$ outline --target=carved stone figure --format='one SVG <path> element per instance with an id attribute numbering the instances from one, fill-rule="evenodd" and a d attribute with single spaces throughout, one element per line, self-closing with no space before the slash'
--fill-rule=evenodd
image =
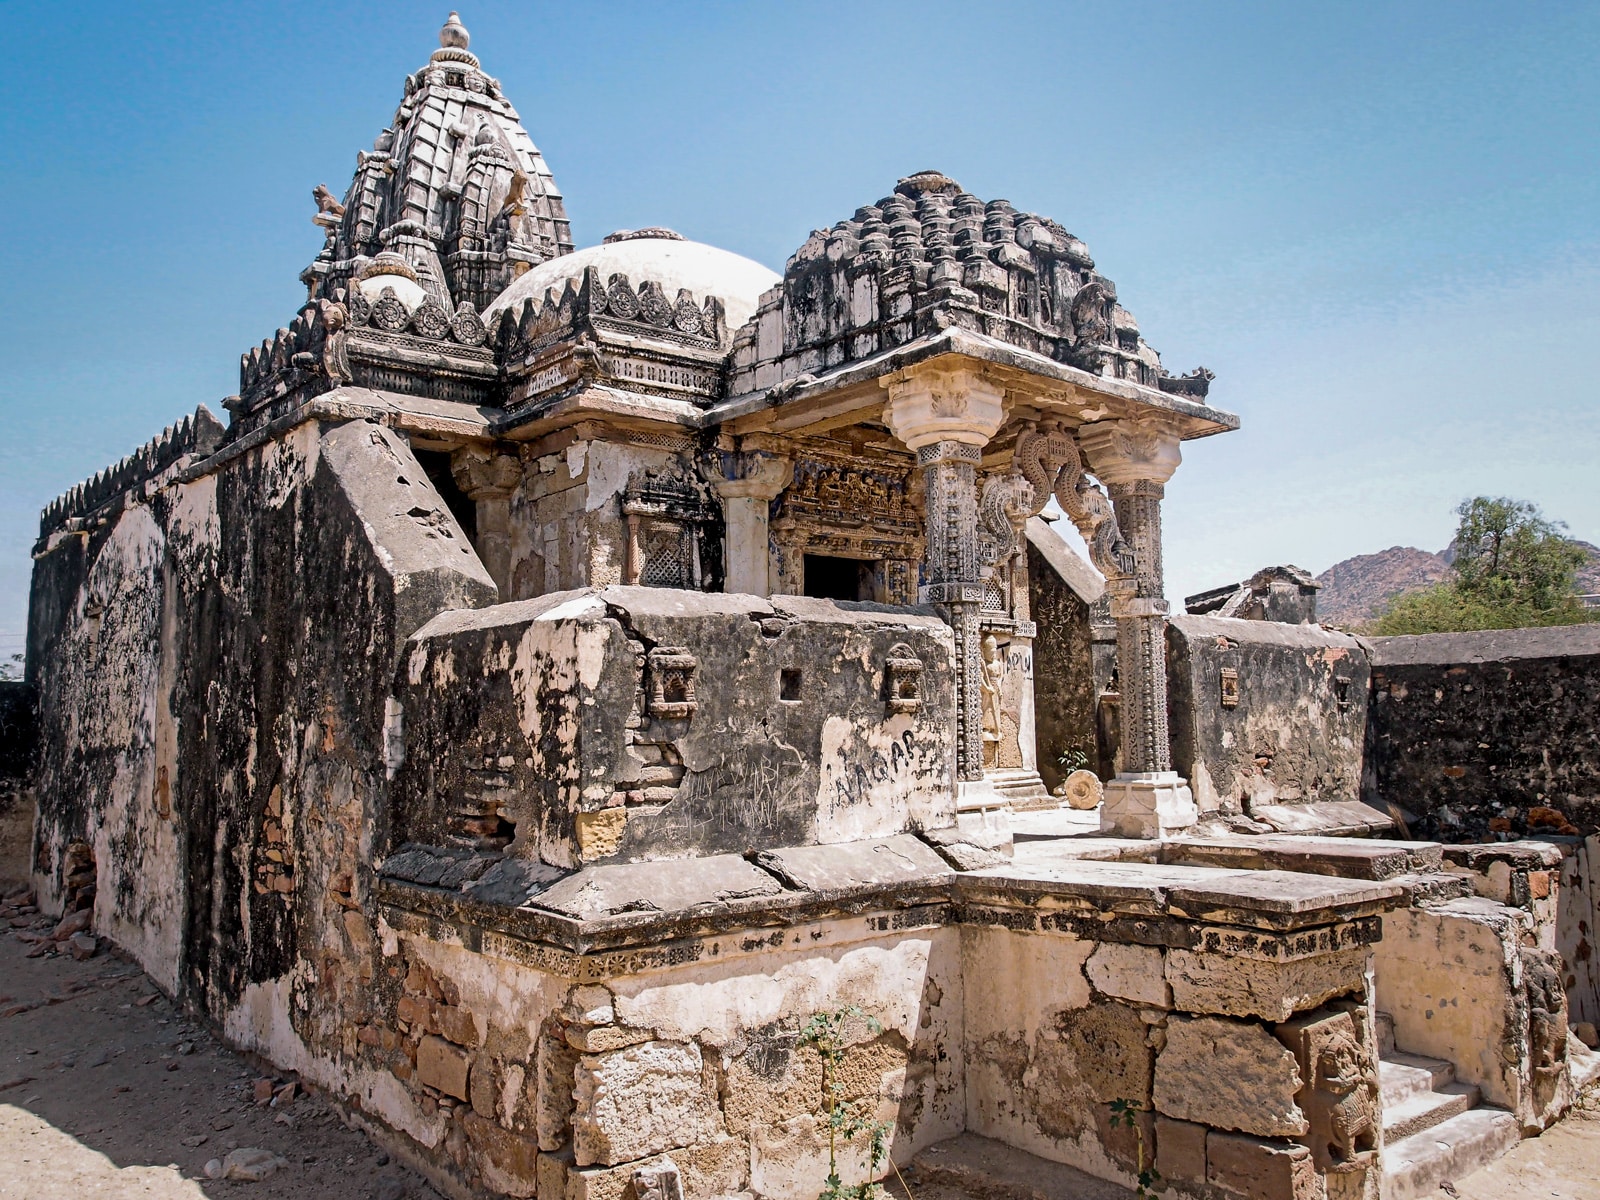
<path id="1" fill-rule="evenodd" d="M 314 223 L 331 229 L 337 227 L 345 212 L 344 207 L 325 184 L 318 184 L 313 190 L 313 197 L 317 204 L 317 212 L 313 219 Z"/>
<path id="2" fill-rule="evenodd" d="M 980 681 L 982 712 L 982 735 L 985 764 L 992 765 L 1004 733 L 1002 722 L 1002 693 L 1006 668 L 997 640 L 993 634 L 987 634 L 981 643 L 982 666 Z"/>

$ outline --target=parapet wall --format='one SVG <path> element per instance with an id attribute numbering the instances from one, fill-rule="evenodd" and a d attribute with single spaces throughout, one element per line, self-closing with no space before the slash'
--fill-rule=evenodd
<path id="1" fill-rule="evenodd" d="M 1183 615 L 1172 617 L 1168 629 L 1169 725 L 1175 769 L 1188 777 L 1201 813 L 1237 814 L 1262 805 L 1358 798 L 1369 670 L 1366 653 L 1356 638 L 1317 626 L 1228 618 Z"/>
<path id="2" fill-rule="evenodd" d="M 785 845 L 840 842 L 953 825 L 953 648 L 949 629 L 935 614 L 808 599 L 614 587 L 556 593 L 533 600 L 441 614 L 413 637 L 399 688 L 404 730 L 392 744 L 394 836 L 398 842 L 508 848 L 513 856 L 566 868 L 604 859 L 747 852 Z"/>

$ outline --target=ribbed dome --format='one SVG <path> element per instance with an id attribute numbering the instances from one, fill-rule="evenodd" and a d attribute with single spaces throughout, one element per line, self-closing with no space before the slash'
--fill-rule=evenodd
<path id="1" fill-rule="evenodd" d="M 604 243 L 555 258 L 524 272 L 491 303 L 483 315 L 487 324 L 503 309 L 519 306 L 525 300 L 541 300 L 548 289 L 560 290 L 566 280 L 581 280 L 587 268 L 594 267 L 605 284 L 616 273 L 625 274 L 633 287 L 649 280 L 660 284 L 669 297 L 680 288 L 688 289 L 699 302 L 712 295 L 723 302 L 728 329 L 737 329 L 750 319 L 762 294 L 781 281 L 777 274 L 755 261 L 706 244 L 686 240 L 663 230 L 649 230 L 610 239 Z"/>

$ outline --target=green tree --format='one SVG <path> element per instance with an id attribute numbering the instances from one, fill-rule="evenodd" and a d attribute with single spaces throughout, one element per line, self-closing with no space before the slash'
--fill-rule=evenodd
<path id="1" fill-rule="evenodd" d="M 1371 630 L 1380 635 L 1409 634 L 1578 624 L 1593 618 L 1576 596 L 1576 573 L 1586 560 L 1586 552 L 1565 538 L 1565 524 L 1546 519 L 1535 505 L 1520 501 L 1479 496 L 1465 501 L 1456 509 L 1459 519 L 1452 576 L 1430 587 L 1392 598 Z"/>

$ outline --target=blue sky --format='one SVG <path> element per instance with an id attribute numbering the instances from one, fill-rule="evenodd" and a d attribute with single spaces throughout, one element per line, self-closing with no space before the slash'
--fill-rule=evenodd
<path id="1" fill-rule="evenodd" d="M 1171 369 L 1213 368 L 1213 401 L 1242 415 L 1241 432 L 1191 444 L 1167 500 L 1168 593 L 1176 597 L 1285 560 L 1319 571 L 1345 556 L 1398 544 L 1445 545 L 1460 498 L 1484 492 L 1531 498 L 1585 539 L 1600 542 L 1596 349 L 1600 331 L 1600 4 L 750 4 L 467 3 L 461 14 L 487 71 L 499 77 L 562 186 L 579 246 L 618 228 L 662 224 L 780 268 L 806 235 L 885 195 L 898 177 L 932 166 L 981 195 L 1053 216 L 1084 240 Z M 0 653 L 23 631 L 30 552 L 42 504 L 184 414 L 236 390 L 238 354 L 290 319 L 304 295 L 296 275 L 320 247 L 309 190 L 320 181 L 343 193 L 359 150 L 390 120 L 406 73 L 426 61 L 447 8 L 433 3 L 7 5 L 11 65 L 0 77 L 0 210 L 5 213 L 0 379 Z"/>

